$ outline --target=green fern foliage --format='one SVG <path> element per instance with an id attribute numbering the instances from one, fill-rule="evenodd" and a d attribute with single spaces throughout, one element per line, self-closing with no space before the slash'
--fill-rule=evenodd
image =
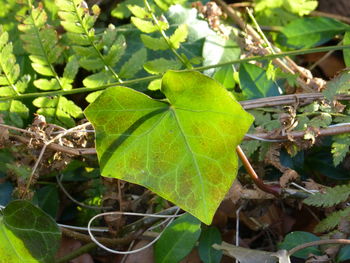
<path id="1" fill-rule="evenodd" d="M 144 64 L 144 69 L 151 74 L 160 74 L 170 69 L 180 69 L 183 65 L 191 69 L 191 64 L 188 58 L 183 54 L 178 54 L 176 50 L 180 48 L 181 43 L 186 41 L 188 34 L 188 28 L 186 24 L 183 24 L 177 27 L 170 37 L 167 36 L 165 31 L 169 28 L 169 24 L 163 16 L 162 19 L 158 19 L 155 15 L 150 5 L 145 1 L 146 8 L 135 5 L 128 5 L 129 10 L 135 16 L 131 17 L 131 21 L 141 32 L 148 33 L 139 35 L 146 48 L 156 51 L 161 50 L 171 50 L 176 55 L 177 59 L 171 59 L 161 58 L 148 61 Z M 149 36 L 149 33 L 158 32 L 160 37 Z"/>
<path id="2" fill-rule="evenodd" d="M 76 56 L 70 56 L 64 70 L 62 78 L 57 73 L 54 66 L 60 59 L 64 50 L 59 44 L 59 39 L 57 33 L 47 22 L 47 15 L 42 5 L 39 3 L 38 7 L 34 7 L 30 1 L 28 1 L 29 14 L 23 19 L 23 23 L 17 26 L 22 33 L 21 38 L 24 43 L 24 49 L 29 53 L 29 57 L 32 63 L 31 64 L 34 70 L 41 75 L 46 77 L 37 79 L 33 83 L 38 89 L 46 91 L 51 90 L 69 90 L 73 88 L 72 84 L 78 71 L 79 65 Z M 72 102 L 63 97 L 56 97 L 53 99 L 39 97 L 32 103 L 39 108 L 37 113 L 45 116 L 47 120 L 57 124 L 70 127 L 75 125 L 73 118 L 82 117 L 82 110 Z M 63 110 L 64 105 L 68 105 L 70 110 Z M 39 101 L 46 103 L 37 103 Z"/>
<path id="3" fill-rule="evenodd" d="M 19 30 L 23 32 L 21 38 L 24 43 L 24 48 L 30 55 L 29 57 L 32 62 L 33 69 L 40 74 L 45 76 L 54 77 L 57 83 L 62 89 L 62 86 L 53 65 L 61 56 L 63 49 L 58 44 L 58 39 L 57 32 L 51 27 L 47 26 L 47 15 L 42 5 L 40 5 L 36 8 L 30 4 L 29 14 L 24 18 L 23 23 L 18 26 Z M 43 87 L 34 83 L 40 90 Z"/>
<path id="4" fill-rule="evenodd" d="M 338 225 L 340 224 L 341 220 L 350 216 L 350 207 L 348 207 L 342 210 L 338 211 L 337 211 L 329 215 L 324 219 L 315 227 L 315 231 L 318 232 L 325 232 L 333 229 Z"/>
<path id="5" fill-rule="evenodd" d="M 88 77 L 83 82 L 85 86 L 95 86 L 112 82 L 121 81 L 121 80 L 114 68 L 119 60 L 125 52 L 126 44 L 123 35 L 118 34 L 117 30 L 113 25 L 109 25 L 107 29 L 101 35 L 96 35 L 93 26 L 100 12 L 98 5 L 93 5 L 91 14 L 85 2 L 80 0 L 56 0 L 56 4 L 59 8 L 58 16 L 62 19 L 61 24 L 67 32 L 67 36 L 69 40 L 73 45 L 72 48 L 78 56 L 80 66 L 90 71 L 100 71 Z"/>
<path id="6" fill-rule="evenodd" d="M 73 118 L 80 118 L 84 115 L 81 109 L 71 101 L 62 96 L 53 97 L 53 98 L 45 97 L 40 97 L 36 98 L 33 102 L 34 105 L 40 109 L 37 112 L 37 113 L 46 117 L 46 121 L 50 123 L 55 123 L 62 126 L 68 127 L 72 127 L 76 124 Z"/>
<path id="7" fill-rule="evenodd" d="M 341 135 L 333 136 L 332 150 L 333 158 L 334 165 L 337 166 L 340 164 L 349 152 L 350 148 L 350 138 L 348 134 L 343 134 Z"/>
<path id="8" fill-rule="evenodd" d="M 329 100 L 333 100 L 336 95 L 341 93 L 346 94 L 350 94 L 350 71 L 345 71 L 327 83 L 326 88 L 323 92 L 324 96 Z"/>
<path id="9" fill-rule="evenodd" d="M 311 196 L 304 200 L 304 203 L 308 205 L 320 207 L 331 207 L 347 200 L 350 194 L 350 185 L 339 185 L 332 188 L 328 188 L 326 193 L 317 193 Z"/>
<path id="10" fill-rule="evenodd" d="M 15 95 L 19 95 L 26 90 L 29 79 L 27 76 L 20 77 L 20 68 L 13 53 L 13 47 L 11 42 L 9 42 L 9 37 L 8 33 L 3 31 L 2 27 L 0 27 L 0 97 L 5 97 Z M 27 107 L 21 102 L 17 100 L 11 100 L 0 103 L 0 113 L 4 122 L 6 123 L 15 125 L 19 127 L 23 127 L 23 119 L 28 118 L 29 111 Z"/>

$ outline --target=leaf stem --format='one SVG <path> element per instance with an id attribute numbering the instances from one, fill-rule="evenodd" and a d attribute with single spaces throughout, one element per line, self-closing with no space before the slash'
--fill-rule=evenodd
<path id="1" fill-rule="evenodd" d="M 248 159 L 244 153 L 240 146 L 237 146 L 236 151 L 244 166 L 251 178 L 257 186 L 259 188 L 263 191 L 272 194 L 277 197 L 280 197 L 281 193 L 281 187 L 277 185 L 267 185 L 260 179 L 251 165 Z"/>
<path id="2" fill-rule="evenodd" d="M 233 60 L 222 63 L 212 65 L 197 67 L 191 69 L 179 70 L 184 72 L 187 71 L 203 71 L 208 69 L 220 67 L 233 64 L 237 64 L 252 61 L 270 60 L 276 58 L 306 54 L 321 52 L 324 52 L 332 50 L 340 50 L 350 48 L 350 45 L 342 45 L 340 46 L 336 45 L 334 46 L 320 47 L 308 49 L 303 49 L 291 51 L 282 52 L 263 56 L 255 56 L 241 59 Z M 148 82 L 162 77 L 162 75 L 158 75 L 156 76 L 149 76 L 126 81 L 122 82 L 124 83 L 118 82 L 110 83 L 110 84 L 87 88 L 85 87 L 69 90 L 64 91 L 64 90 L 44 92 L 30 93 L 19 95 L 11 96 L 0 98 L 0 101 L 5 101 L 13 99 L 21 99 L 37 97 L 42 96 L 48 96 L 67 95 L 79 93 L 90 92 L 101 90 L 105 89 L 112 86 L 117 86 L 123 83 L 123 86 L 132 85 L 137 83 Z"/>

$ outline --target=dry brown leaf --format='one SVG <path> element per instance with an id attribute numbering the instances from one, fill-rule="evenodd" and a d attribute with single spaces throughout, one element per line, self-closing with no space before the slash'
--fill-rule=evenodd
<path id="1" fill-rule="evenodd" d="M 287 169 L 280 178 L 281 179 L 279 181 L 282 188 L 288 187 L 287 186 L 291 181 L 295 181 L 295 180 L 299 179 L 300 176 L 299 175 L 295 170 L 287 168 Z"/>
<path id="2" fill-rule="evenodd" d="M 234 205 L 235 204 L 241 199 L 241 194 L 243 190 L 243 188 L 240 182 L 236 179 L 229 190 L 225 197 L 225 199 L 230 199 Z"/>

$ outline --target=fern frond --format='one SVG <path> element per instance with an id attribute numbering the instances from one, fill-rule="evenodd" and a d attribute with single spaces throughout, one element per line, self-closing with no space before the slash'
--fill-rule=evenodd
<path id="1" fill-rule="evenodd" d="M 144 66 L 144 69 L 151 74 L 159 74 L 164 72 L 169 69 L 180 69 L 182 65 L 189 69 L 192 68 L 192 64 L 185 54 L 179 54 L 177 50 L 180 48 L 180 44 L 186 41 L 188 34 L 188 28 L 186 24 L 182 24 L 176 28 L 175 32 L 169 37 L 167 36 L 165 32 L 169 27 L 169 23 L 166 21 L 158 19 L 147 0 L 144 0 L 145 7 L 144 8 L 134 5 L 128 5 L 128 7 L 134 16 L 131 19 L 132 24 L 142 32 L 147 33 L 159 32 L 161 36 L 160 39 L 143 34 L 140 36 L 142 41 L 147 48 L 154 50 L 169 50 L 176 56 L 177 60 L 167 60 L 163 58 L 147 62 Z M 166 3 L 160 1 L 158 3 Z"/>
<path id="2" fill-rule="evenodd" d="M 333 213 L 329 215 L 324 219 L 315 227 L 315 231 L 318 232 L 325 232 L 330 230 L 336 227 L 340 223 L 343 218 L 348 217 L 350 216 L 350 207 L 348 207 L 343 210 L 338 211 Z"/>
<path id="3" fill-rule="evenodd" d="M 335 166 L 338 166 L 343 160 L 349 152 L 350 150 L 350 138 L 348 134 L 345 134 L 341 135 L 333 136 L 332 151 L 331 151 L 333 155 L 333 161 Z"/>
<path id="4" fill-rule="evenodd" d="M 73 101 L 69 100 L 62 96 L 58 96 L 53 98 L 45 97 L 40 97 L 36 98 L 33 102 L 34 105 L 40 109 L 36 112 L 46 117 L 46 121 L 50 123 L 55 123 L 61 125 L 61 126 L 72 127 L 76 124 L 73 118 L 78 118 L 82 117 L 83 113 L 80 107 L 76 105 Z"/>
<path id="5" fill-rule="evenodd" d="M 28 82 L 28 78 L 24 76 L 20 79 L 20 68 L 13 53 L 13 48 L 12 43 L 9 42 L 9 36 L 7 32 L 3 32 L 2 26 L 0 28 L 0 97 L 3 97 L 15 95 L 19 95 L 24 92 L 27 87 Z M 0 103 L 0 113 L 5 123 L 12 124 L 20 127 L 23 126 L 23 119 L 26 119 L 28 117 L 29 111 L 27 107 L 21 102 L 16 100 L 12 100 Z"/>
<path id="6" fill-rule="evenodd" d="M 338 76 L 331 80 L 327 82 L 326 89 L 322 92 L 325 97 L 329 100 L 333 100 L 337 93 L 338 94 L 342 93 L 349 94 L 350 92 L 350 71 L 345 71 Z"/>
<path id="7" fill-rule="evenodd" d="M 113 68 L 123 54 L 125 49 L 125 40 L 123 36 L 118 34 L 114 26 L 110 25 L 106 31 L 100 36 L 95 35 L 95 32 L 93 27 L 100 10 L 95 4 L 92 8 L 92 15 L 83 0 L 56 0 L 56 4 L 59 8 L 58 16 L 62 19 L 61 24 L 67 32 L 67 36 L 73 44 L 73 50 L 79 57 L 79 62 L 82 67 L 88 70 L 93 71 L 102 70 L 106 72 L 104 75 L 105 79 L 101 79 L 106 83 L 114 81 L 121 81 L 121 80 Z"/>
<path id="8" fill-rule="evenodd" d="M 33 69 L 40 74 L 45 76 L 54 77 L 61 90 L 63 87 L 54 68 L 53 64 L 58 60 L 62 53 L 63 49 L 58 44 L 58 39 L 57 32 L 52 28 L 47 25 L 47 15 L 41 4 L 36 8 L 29 3 L 29 12 L 28 16 L 24 18 L 23 23 L 18 26 L 19 29 L 22 33 L 21 38 L 24 43 L 24 48 L 30 55 L 29 57 L 32 62 Z"/>
<path id="9" fill-rule="evenodd" d="M 308 205 L 320 207 L 331 207 L 345 201 L 349 198 L 350 192 L 350 185 L 339 185 L 332 188 L 328 188 L 326 193 L 317 193 L 311 196 L 304 200 L 304 203 Z"/>

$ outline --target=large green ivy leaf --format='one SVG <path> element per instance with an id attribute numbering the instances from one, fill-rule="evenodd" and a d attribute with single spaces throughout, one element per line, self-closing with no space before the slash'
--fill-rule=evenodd
<path id="1" fill-rule="evenodd" d="M 154 100 L 143 94 L 127 88 L 121 87 L 109 88 L 101 95 L 85 110 L 85 114 L 96 130 L 96 147 L 103 176 L 117 178 L 144 186 L 189 212 L 207 224 L 211 223 L 215 211 L 231 185 L 237 172 L 237 157 L 235 149 L 247 131 L 253 120 L 252 116 L 244 111 L 231 95 L 217 82 L 197 72 L 181 72 L 169 71 L 163 76 L 161 89 L 170 103 Z"/>
<path id="2" fill-rule="evenodd" d="M 58 248 L 60 239 L 60 232 L 58 226 L 51 217 L 46 214 L 41 210 L 27 201 L 17 200 L 12 202 L 5 208 L 0 216 L 0 263 L 20 263 L 25 262 L 30 263 L 45 262 L 49 263 L 54 262 L 54 256 Z"/>

